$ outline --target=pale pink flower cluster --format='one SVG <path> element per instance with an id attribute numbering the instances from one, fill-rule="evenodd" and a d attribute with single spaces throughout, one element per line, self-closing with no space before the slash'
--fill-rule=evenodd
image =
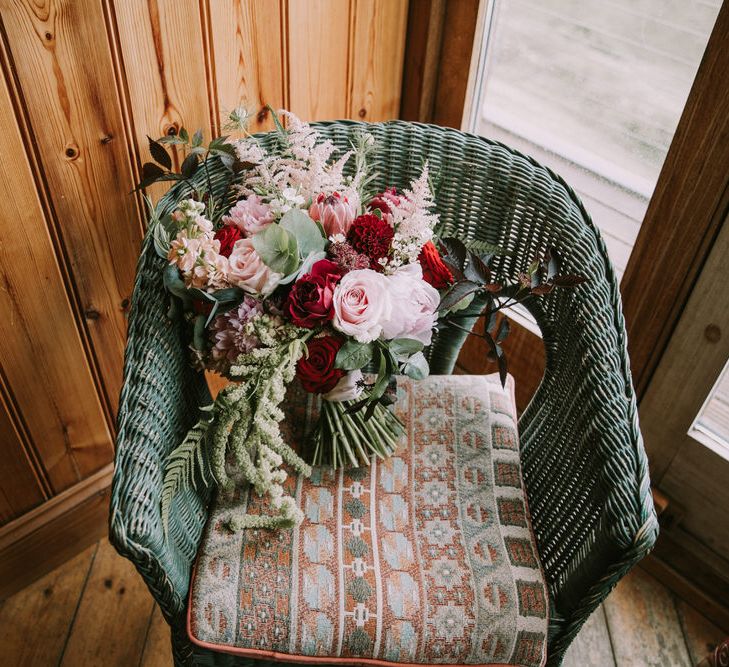
<path id="1" fill-rule="evenodd" d="M 388 340 L 398 338 L 409 338 L 417 340 L 426 345 L 430 344 L 440 298 L 438 291 L 423 280 L 421 266 L 418 262 L 403 267 L 388 275 L 369 269 L 353 270 L 344 275 L 335 289 L 333 296 L 334 317 L 332 322 L 335 329 L 363 343 L 370 342 L 381 337 Z"/>
<path id="2" fill-rule="evenodd" d="M 403 265 L 416 263 L 422 247 L 433 238 L 433 230 L 438 221 L 438 215 L 433 212 L 434 203 L 429 181 L 429 173 L 427 163 L 419 178 L 413 181 L 410 189 L 405 189 L 397 201 L 393 201 L 390 207 L 390 223 L 395 231 L 392 243 L 392 253 L 390 258 L 383 263 L 386 272 L 391 272 Z"/>
<path id="3" fill-rule="evenodd" d="M 233 225 L 242 231 L 245 235 L 250 236 L 254 235 L 261 231 L 274 221 L 273 213 L 270 206 L 264 203 L 258 195 L 253 194 L 244 199 L 238 201 L 230 211 L 227 216 L 223 216 L 222 221 L 224 224 Z"/>
<path id="4" fill-rule="evenodd" d="M 241 194 L 245 196 L 253 194 L 264 195 L 275 215 L 281 215 L 292 208 L 304 206 L 307 202 L 311 202 L 320 194 L 327 196 L 336 192 L 348 200 L 354 211 L 358 211 L 361 205 L 358 189 L 366 175 L 363 170 L 358 170 L 351 179 L 344 176 L 343 169 L 354 153 L 350 150 L 333 162 L 329 162 L 336 149 L 331 141 L 321 139 L 316 130 L 287 111 L 282 110 L 278 113 L 288 123 L 284 149 L 276 154 L 268 154 L 260 148 L 255 138 L 249 137 L 237 141 L 236 148 L 239 159 L 255 165 L 240 188 Z"/>
<path id="5" fill-rule="evenodd" d="M 271 270 L 256 253 L 250 236 L 260 231 L 273 222 L 272 210 L 258 198 L 253 195 L 245 200 L 238 202 L 224 219 L 225 224 L 237 227 L 246 236 L 235 242 L 228 257 L 221 253 L 221 243 L 215 236 L 212 223 L 204 216 L 204 204 L 191 200 L 183 200 L 172 216 L 180 230 L 170 244 L 168 255 L 169 262 L 177 266 L 187 286 L 209 291 L 231 287 L 238 287 L 251 294 L 269 295 L 284 276 Z"/>

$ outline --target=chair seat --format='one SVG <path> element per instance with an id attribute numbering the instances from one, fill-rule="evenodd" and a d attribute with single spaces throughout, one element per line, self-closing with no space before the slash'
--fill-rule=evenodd
<path id="1" fill-rule="evenodd" d="M 373 459 L 370 467 L 339 470 L 316 468 L 309 479 L 292 477 L 286 482 L 306 516 L 299 528 L 282 531 L 253 530 L 231 533 L 225 525 L 234 512 L 264 512 L 266 501 L 247 491 L 220 493 L 211 513 L 197 557 L 188 610 L 188 630 L 191 641 L 202 648 L 249 657 L 315 664 L 400 665 L 406 664 L 541 665 L 545 662 L 548 619 L 547 592 L 535 544 L 522 483 L 512 377 L 503 390 L 497 376 L 432 376 L 420 382 L 399 378 L 396 411 L 407 428 L 397 452 L 388 460 Z M 315 402 L 299 391 L 287 398 L 285 432 L 290 441 L 300 442 L 317 412 Z"/>

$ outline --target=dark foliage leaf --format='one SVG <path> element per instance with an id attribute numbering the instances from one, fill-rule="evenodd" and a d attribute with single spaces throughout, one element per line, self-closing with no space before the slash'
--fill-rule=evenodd
<path id="1" fill-rule="evenodd" d="M 574 274 L 566 274 L 564 275 L 560 275 L 554 276 L 553 281 L 554 285 L 561 287 L 574 287 L 586 282 L 587 279 L 583 276 Z"/>
<path id="2" fill-rule="evenodd" d="M 496 343 L 500 343 L 504 341 L 510 332 L 510 326 L 509 319 L 503 316 L 494 334 L 494 338 Z"/>
<path id="3" fill-rule="evenodd" d="M 188 179 L 192 177 L 197 170 L 199 164 L 197 155 L 193 154 L 189 154 L 182 163 L 181 168 L 181 172 L 184 177 Z"/>
<path id="4" fill-rule="evenodd" d="M 448 311 L 469 295 L 480 290 L 481 286 L 475 283 L 466 280 L 454 284 L 448 292 L 442 297 L 438 310 L 441 311 Z"/>
<path id="5" fill-rule="evenodd" d="M 166 150 L 163 145 L 148 136 L 149 147 L 150 153 L 153 159 L 168 170 L 172 169 L 172 161 L 171 157 Z"/>
<path id="6" fill-rule="evenodd" d="M 491 272 L 489 268 L 478 255 L 468 250 L 468 264 L 465 269 L 464 272 L 466 278 L 474 282 L 482 284 L 489 283 L 491 279 Z"/>
<path id="7" fill-rule="evenodd" d="M 165 171 L 158 165 L 152 162 L 148 162 L 143 164 L 142 169 L 142 178 L 145 180 L 157 179 L 165 175 Z"/>
<path id="8" fill-rule="evenodd" d="M 448 268 L 456 281 L 461 281 L 466 279 L 464 273 L 461 269 L 451 258 L 447 256 L 443 256 L 442 259 L 444 263 Z"/>
<path id="9" fill-rule="evenodd" d="M 201 145 L 202 144 L 203 136 L 202 131 L 203 130 L 199 129 L 193 134 L 192 141 L 192 145 L 193 147 L 197 147 Z"/>
<path id="10" fill-rule="evenodd" d="M 555 248 L 549 248 L 545 257 L 545 261 L 547 266 L 547 280 L 549 281 L 560 272 L 560 262 L 557 254 Z"/>
<path id="11" fill-rule="evenodd" d="M 453 237 L 447 237 L 442 239 L 441 240 L 441 244 L 445 250 L 445 255 L 449 257 L 456 266 L 463 272 L 464 268 L 467 256 L 467 249 L 464 243 L 457 238 Z"/>
<path id="12" fill-rule="evenodd" d="M 188 143 L 189 141 L 189 135 L 186 129 L 187 128 L 182 127 L 179 131 L 179 137 L 184 143 Z"/>
<path id="13" fill-rule="evenodd" d="M 503 289 L 503 284 L 496 282 L 492 282 L 494 283 L 489 283 L 483 286 L 489 293 L 495 294 L 499 292 Z"/>
<path id="14" fill-rule="evenodd" d="M 532 288 L 531 289 L 531 294 L 538 296 L 544 295 L 549 293 L 554 289 L 554 284 L 550 282 L 547 282 Z"/>

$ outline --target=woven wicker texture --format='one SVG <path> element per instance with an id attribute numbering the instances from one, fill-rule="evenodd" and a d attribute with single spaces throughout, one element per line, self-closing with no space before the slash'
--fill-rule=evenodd
<path id="1" fill-rule="evenodd" d="M 542 330 L 547 359 L 545 377 L 519 423 L 524 475 L 535 532 L 554 607 L 549 642 L 549 665 L 557 665 L 580 626 L 626 572 L 652 548 L 658 532 L 627 355 L 625 330 L 616 278 L 600 235 L 573 191 L 556 174 L 503 145 L 454 130 L 398 121 L 369 125 L 344 121 L 318 124 L 320 132 L 345 151 L 355 130 L 364 127 L 375 136 L 380 150 L 376 157 L 377 186 L 406 187 L 429 162 L 444 234 L 495 244 L 509 252 L 494 265 L 501 277 L 514 279 L 539 252 L 554 246 L 563 260 L 564 270 L 586 276 L 589 281 L 575 290 L 559 290 L 527 306 Z M 162 288 L 161 265 L 148 236 L 144 242 L 135 283 L 118 420 L 116 465 L 111 502 L 110 537 L 120 553 L 134 562 L 173 628 L 173 648 L 177 664 L 193 664 L 193 655 L 183 627 L 191 567 L 206 517 L 209 494 L 190 492 L 175 499 L 171 512 L 169 541 L 163 540 L 159 504 L 165 458 L 197 419 L 197 407 L 211 400 L 202 376 L 192 370 L 179 323 L 167 319 L 169 298 Z M 436 337 L 429 352 L 433 373 L 450 373 L 466 334 L 455 332 Z M 244 665 L 248 660 L 197 651 L 195 665 Z M 182 184 L 158 204 L 165 213 L 181 195 Z M 214 188 L 223 187 L 227 173 L 218 167 L 212 177 Z M 262 138 L 269 148 L 277 146 L 275 134 Z"/>

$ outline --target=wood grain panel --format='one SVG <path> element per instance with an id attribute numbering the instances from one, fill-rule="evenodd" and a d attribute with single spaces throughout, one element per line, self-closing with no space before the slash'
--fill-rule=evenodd
<path id="1" fill-rule="evenodd" d="M 253 133 L 273 129 L 273 123 L 264 108 L 267 104 L 276 109 L 286 107 L 285 62 L 285 26 L 282 22 L 286 16 L 282 1 L 274 0 L 207 0 L 212 41 L 215 92 L 220 116 L 220 125 L 224 125 L 228 113 L 241 104 L 248 110 L 256 113 L 248 129 Z"/>
<path id="2" fill-rule="evenodd" d="M 102 3 L 64 0 L 2 0 L 2 21 L 13 67 L 21 89 L 41 167 L 68 257 L 110 404 L 115 407 L 122 376 L 122 357 L 126 326 L 122 305 L 130 295 L 141 237 L 135 200 L 126 194 L 132 189 L 133 181 Z M 107 448 L 95 464 L 100 465 L 107 461 L 109 452 Z"/>
<path id="3" fill-rule="evenodd" d="M 142 163 L 151 160 L 146 135 L 156 138 L 166 134 L 176 134 L 182 126 L 192 133 L 200 127 L 210 139 L 210 113 L 207 89 L 201 17 L 197 0 L 114 0 L 113 6 L 130 104 L 136 153 Z M 147 189 L 147 194 L 155 201 L 169 189 L 169 184 L 158 184 Z M 185 156 L 173 150 L 176 167 Z"/>
<path id="4" fill-rule="evenodd" d="M 353 13 L 353 43 L 351 48 L 349 117 L 374 122 L 397 118 L 399 114 L 408 5 L 407 0 L 356 0 Z"/>
<path id="5" fill-rule="evenodd" d="M 0 219 L 0 231 L 3 241 L 0 245 L 0 336 L 3 341 L 0 360 L 5 376 L 55 492 L 65 489 L 109 462 L 113 455 L 110 433 L 80 337 L 38 196 L 18 125 L 15 121 L 9 90 L 4 79 L 0 84 L 0 127 L 4 128 L 5 150 L 14 158 L 0 160 L 0 196 L 4 203 L 4 212 Z M 11 438 L 7 443 L 7 450 L 13 446 Z"/>
<path id="6" fill-rule="evenodd" d="M 35 476 L 33 464 L 30 460 L 21 436 L 11 418 L 7 403 L 0 387 L 0 443 L 2 443 L 2 465 L 0 465 L 0 526 L 42 502 L 47 498 L 41 481 Z"/>
<path id="7" fill-rule="evenodd" d="M 110 464 L 99 472 L 15 520 L 0 528 L 0 599 L 11 595 L 56 567 L 105 535 L 107 531 L 112 468 Z"/>
<path id="8" fill-rule="evenodd" d="M 350 31 L 352 0 L 288 0 L 288 85 L 290 110 L 305 121 L 346 118 L 350 107 L 347 93 L 349 89 L 348 82 Z M 383 35 L 381 41 L 388 39 Z"/>

